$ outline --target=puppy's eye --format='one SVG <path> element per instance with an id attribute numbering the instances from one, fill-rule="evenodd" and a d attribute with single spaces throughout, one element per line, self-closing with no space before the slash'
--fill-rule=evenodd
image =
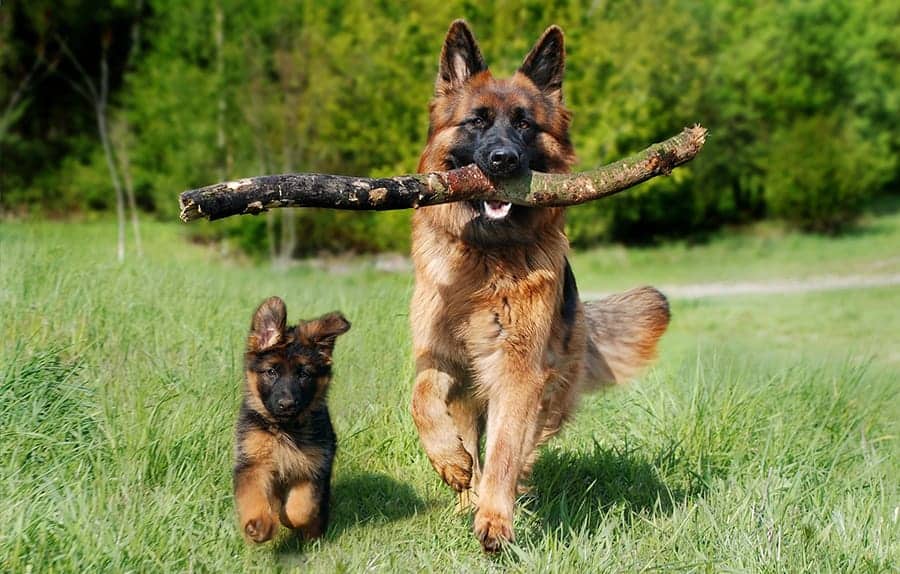
<path id="1" fill-rule="evenodd" d="M 278 377 L 278 373 L 276 369 L 274 368 L 269 368 L 264 373 L 266 377 L 270 379 L 274 379 Z"/>
<path id="2" fill-rule="evenodd" d="M 527 120 L 522 119 L 517 122 L 517 128 L 524 131 L 530 129 L 533 125 Z"/>
<path id="3" fill-rule="evenodd" d="M 480 117 L 475 117 L 471 122 L 472 126 L 478 129 L 482 129 L 486 127 L 486 122 L 484 118 Z"/>

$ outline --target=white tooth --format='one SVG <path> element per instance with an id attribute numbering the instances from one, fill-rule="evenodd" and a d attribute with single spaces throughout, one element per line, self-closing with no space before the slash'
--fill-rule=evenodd
<path id="1" fill-rule="evenodd" d="M 492 219 L 501 219 L 507 216 L 511 208 L 511 203 L 505 202 L 498 207 L 492 207 L 489 202 L 485 201 L 484 203 L 485 215 Z"/>

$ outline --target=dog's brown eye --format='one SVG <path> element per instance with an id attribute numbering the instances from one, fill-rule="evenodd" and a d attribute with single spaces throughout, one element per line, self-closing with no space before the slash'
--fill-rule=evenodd
<path id="1" fill-rule="evenodd" d="M 266 378 L 267 377 L 273 379 L 277 378 L 278 374 L 277 370 L 274 368 L 270 368 L 265 371 Z"/>
<path id="2" fill-rule="evenodd" d="M 518 129 L 522 130 L 526 130 L 530 128 L 531 128 L 531 124 L 529 121 L 525 120 L 520 120 L 517 124 Z"/>
<path id="3" fill-rule="evenodd" d="M 472 125 L 477 128 L 480 129 L 484 128 L 486 125 L 486 123 L 484 119 L 480 117 L 475 117 L 472 121 Z"/>

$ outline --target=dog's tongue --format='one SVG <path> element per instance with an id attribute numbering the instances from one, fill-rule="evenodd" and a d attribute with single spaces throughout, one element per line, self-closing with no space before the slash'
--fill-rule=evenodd
<path id="1" fill-rule="evenodd" d="M 491 201 L 484 201 L 485 215 L 492 219 L 501 219 L 507 216 L 511 208 L 511 203 L 507 202 L 489 200 Z"/>

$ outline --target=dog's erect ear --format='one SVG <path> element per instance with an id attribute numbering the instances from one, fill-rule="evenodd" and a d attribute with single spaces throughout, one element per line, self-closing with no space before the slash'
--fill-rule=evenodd
<path id="1" fill-rule="evenodd" d="M 464 20 L 457 20 L 452 23 L 445 39 L 440 59 L 439 71 L 435 86 L 435 95 L 439 96 L 444 95 L 464 85 L 469 78 L 482 71 L 487 70 L 487 66 L 484 60 L 473 34 Z"/>
<path id="2" fill-rule="evenodd" d="M 559 27 L 554 25 L 546 30 L 526 57 L 519 71 L 529 78 L 544 94 L 562 101 L 562 87 L 565 57 L 564 38 L 563 32 Z"/>
<path id="3" fill-rule="evenodd" d="M 252 352 L 264 350 L 279 343 L 283 338 L 286 322 L 286 305 L 279 297 L 270 297 L 259 306 L 253 317 L 247 343 L 248 350 Z"/>
<path id="4" fill-rule="evenodd" d="M 330 356 L 335 345 L 336 338 L 350 329 L 351 324 L 341 313 L 336 311 L 324 315 L 316 319 L 302 322 L 298 325 L 297 330 L 300 340 L 305 344 L 317 347 L 325 355 Z"/>

